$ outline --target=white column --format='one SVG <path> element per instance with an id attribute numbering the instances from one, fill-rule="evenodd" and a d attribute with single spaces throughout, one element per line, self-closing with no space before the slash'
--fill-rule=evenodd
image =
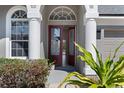
<path id="1" fill-rule="evenodd" d="M 92 45 L 92 43 L 95 47 L 96 45 L 96 23 L 95 19 L 87 19 L 86 27 L 85 38 L 85 46 L 86 50 L 92 53 L 94 59 L 96 60 L 96 54 L 94 49 Z M 91 69 L 90 68 L 87 64 L 85 67 L 85 74 L 88 75 L 93 75 L 96 73 Z"/>
<path id="2" fill-rule="evenodd" d="M 39 59 L 40 57 L 40 19 L 36 18 L 31 18 L 29 22 L 29 59 Z"/>

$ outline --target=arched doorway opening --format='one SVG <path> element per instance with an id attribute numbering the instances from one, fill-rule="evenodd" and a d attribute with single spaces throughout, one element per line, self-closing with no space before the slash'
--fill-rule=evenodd
<path id="1" fill-rule="evenodd" d="M 59 66 L 65 66 L 70 65 L 74 66 L 75 64 L 75 45 L 74 47 L 75 38 L 76 22 L 77 20 L 76 15 L 72 9 L 68 7 L 64 6 L 59 6 L 52 10 L 50 14 L 48 19 L 49 23 L 48 28 L 49 32 L 48 30 L 48 42 L 49 46 L 48 55 L 49 59 L 50 59 L 54 60 L 56 65 Z"/>

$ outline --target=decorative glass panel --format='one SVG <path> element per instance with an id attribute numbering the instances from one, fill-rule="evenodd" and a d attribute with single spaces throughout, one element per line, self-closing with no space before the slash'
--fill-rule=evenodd
<path id="1" fill-rule="evenodd" d="M 57 14 L 55 17 L 54 15 L 54 20 L 59 20 L 57 19 L 59 18 Z"/>
<path id="2" fill-rule="evenodd" d="M 75 51 L 74 50 L 74 29 L 72 29 L 69 33 L 69 53 L 70 55 L 74 55 Z"/>
<path id="3" fill-rule="evenodd" d="M 60 28 L 52 28 L 51 31 L 51 55 L 59 55 L 60 53 Z"/>
<path id="4" fill-rule="evenodd" d="M 22 10 L 19 10 L 17 11 L 13 14 L 11 18 L 27 18 L 27 13 L 26 12 Z"/>
<path id="5" fill-rule="evenodd" d="M 64 16 L 59 17 L 60 20 L 66 20 L 66 17 Z"/>
<path id="6" fill-rule="evenodd" d="M 59 7 L 55 9 L 55 10 L 50 13 L 50 15 L 49 20 L 76 20 L 76 17 L 74 13 L 70 8 L 65 7 L 61 6 L 63 7 Z"/>

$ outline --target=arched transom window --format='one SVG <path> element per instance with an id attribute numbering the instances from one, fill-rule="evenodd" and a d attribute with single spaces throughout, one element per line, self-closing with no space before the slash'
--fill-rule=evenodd
<path id="1" fill-rule="evenodd" d="M 17 18 L 27 18 L 27 13 L 26 12 L 22 10 L 19 10 L 17 11 L 13 14 L 11 18 L 14 18 L 12 19 Z"/>
<path id="2" fill-rule="evenodd" d="M 27 57 L 28 55 L 28 27 L 29 29 L 28 24 L 27 15 L 26 11 L 22 10 L 18 10 L 14 12 L 11 17 L 11 56 L 14 57 Z"/>
<path id="3" fill-rule="evenodd" d="M 61 6 L 56 8 L 50 13 L 49 18 L 50 21 L 55 20 L 56 21 L 57 20 L 61 20 L 59 21 L 63 20 L 61 21 L 66 20 L 70 20 L 71 21 L 76 20 L 76 16 L 74 12 L 72 12 L 74 11 L 69 8 L 64 6 Z"/>

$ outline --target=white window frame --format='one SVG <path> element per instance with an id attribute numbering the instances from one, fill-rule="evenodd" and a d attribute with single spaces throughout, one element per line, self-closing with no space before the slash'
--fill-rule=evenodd
<path id="1" fill-rule="evenodd" d="M 11 54 L 11 20 L 12 22 L 11 17 L 15 11 L 22 10 L 26 12 L 27 12 L 27 10 L 25 6 L 13 6 L 12 9 L 11 7 L 7 13 L 6 18 L 6 58 L 14 58 L 21 59 L 25 59 L 28 57 L 13 57 Z"/>

